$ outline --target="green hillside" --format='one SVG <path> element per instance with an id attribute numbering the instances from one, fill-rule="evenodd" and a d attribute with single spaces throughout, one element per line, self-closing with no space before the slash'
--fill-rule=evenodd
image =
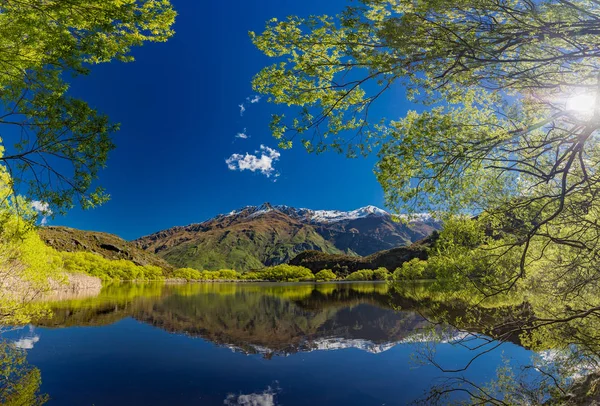
<path id="1" fill-rule="evenodd" d="M 171 264 L 177 267 L 189 267 L 200 269 L 213 270 L 227 268 L 232 268 L 241 271 L 254 270 L 268 266 L 287 262 L 301 252 L 308 250 L 316 250 L 334 254 L 342 254 L 343 252 L 327 241 L 311 227 L 284 219 L 278 213 L 250 222 L 243 222 L 229 226 L 225 229 L 217 227 L 195 235 L 183 243 L 160 249 L 155 252 Z"/>

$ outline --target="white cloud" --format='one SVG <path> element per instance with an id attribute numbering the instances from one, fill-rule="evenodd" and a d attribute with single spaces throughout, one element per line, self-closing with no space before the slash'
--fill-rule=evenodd
<path id="1" fill-rule="evenodd" d="M 243 139 L 247 139 L 251 137 L 246 133 L 247 131 L 245 127 L 244 130 L 241 132 L 236 134 L 235 138 Z"/>
<path id="2" fill-rule="evenodd" d="M 33 209 L 41 213 L 44 213 L 51 214 L 51 211 L 48 203 L 43 202 L 39 201 L 32 201 L 31 206 L 32 204 Z"/>
<path id="3" fill-rule="evenodd" d="M 229 394 L 224 401 L 223 404 L 227 406 L 276 406 L 275 398 L 276 394 L 276 390 L 273 390 L 270 386 L 264 392 L 260 393 L 245 394 L 239 395 Z"/>
<path id="4" fill-rule="evenodd" d="M 47 223 L 47 216 L 51 216 L 53 213 L 48 203 L 39 201 L 32 201 L 31 205 L 34 210 L 43 216 L 41 220 L 41 225 L 46 225 Z"/>
<path id="5" fill-rule="evenodd" d="M 253 95 L 255 96 L 249 97 L 247 98 L 247 102 L 248 101 L 252 104 L 258 103 L 261 99 L 261 96 L 257 95 Z"/>
<path id="6" fill-rule="evenodd" d="M 246 109 L 244 105 L 244 103 L 241 104 L 237 106 L 240 108 L 240 116 L 244 116 L 243 115 Z"/>
<path id="7" fill-rule="evenodd" d="M 30 350 L 28 349 L 33 349 L 35 344 L 39 341 L 40 337 L 36 335 L 33 335 L 35 336 L 24 338 L 22 338 L 14 342 L 14 345 L 18 348 L 25 349 Z"/>
<path id="8" fill-rule="evenodd" d="M 269 177 L 275 173 L 275 169 L 273 167 L 274 162 L 279 160 L 281 154 L 276 150 L 263 145 L 261 145 L 259 151 L 255 151 L 256 156 L 249 153 L 243 154 L 232 154 L 226 161 L 227 165 L 230 170 L 237 170 L 241 171 L 248 170 L 254 172 L 258 171 L 264 175 Z"/>

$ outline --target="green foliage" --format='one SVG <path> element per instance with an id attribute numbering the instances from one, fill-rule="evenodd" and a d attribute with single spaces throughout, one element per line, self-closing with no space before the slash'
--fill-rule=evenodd
<path id="1" fill-rule="evenodd" d="M 13 343 L 2 341 L 0 344 L 0 404 L 8 406 L 41 405 L 47 402 L 49 398 L 48 395 L 43 395 L 39 393 L 41 382 L 41 375 L 39 369 L 33 367 L 28 364 L 25 351 L 16 347 Z"/>
<path id="2" fill-rule="evenodd" d="M 218 270 L 219 279 L 226 280 L 235 280 L 240 279 L 240 275 L 237 271 L 228 269 Z"/>
<path id="3" fill-rule="evenodd" d="M 315 279 L 318 281 L 327 281 L 336 280 L 337 278 L 336 274 L 331 270 L 329 269 L 325 269 L 320 271 L 315 274 Z"/>
<path id="4" fill-rule="evenodd" d="M 142 266 L 137 265 L 130 261 L 124 260 L 108 260 L 95 253 L 79 252 L 70 253 L 68 252 L 61 253 L 64 264 L 64 268 L 67 272 L 78 273 L 85 273 L 90 275 L 100 277 L 103 281 L 114 280 L 132 280 L 157 280 L 164 279 L 163 270 L 159 267 L 150 265 Z"/>
<path id="5" fill-rule="evenodd" d="M 284 112 L 273 117 L 272 132 L 285 148 L 298 138 L 309 151 L 321 152 L 329 148 L 353 155 L 380 147 L 376 173 L 385 193 L 388 206 L 399 212 L 427 211 L 459 223 L 449 227 L 460 234 L 444 236 L 425 271 L 461 283 L 476 279 L 489 296 L 519 287 L 543 283 L 558 297 L 573 296 L 597 290 L 600 226 L 597 221 L 600 214 L 600 142 L 600 102 L 597 95 L 600 82 L 600 66 L 590 49 L 597 49 L 596 29 L 600 15 L 600 4 L 591 0 L 529 2 L 521 0 L 499 1 L 495 0 L 421 1 L 364 0 L 335 16 L 290 17 L 284 20 L 270 19 L 262 34 L 249 33 L 257 48 L 275 61 L 255 75 L 253 86 L 273 103 L 284 106 Z M 421 106 L 400 116 L 369 123 L 370 105 L 395 85 L 405 89 L 409 100 Z M 473 223 L 463 221 L 459 215 L 478 215 Z M 587 105 L 571 102 L 580 96 L 587 100 Z"/>
<path id="6" fill-rule="evenodd" d="M 353 281 L 370 281 L 377 280 L 384 281 L 390 279 L 391 275 L 387 269 L 383 267 L 381 267 L 375 270 L 365 269 L 354 272 L 348 275 L 344 280 Z"/>
<path id="7" fill-rule="evenodd" d="M 292 282 L 307 281 L 314 280 L 315 276 L 309 269 L 299 266 L 295 266 L 284 264 L 266 268 L 257 272 L 258 279 L 263 280 L 275 281 Z"/>
<path id="8" fill-rule="evenodd" d="M 13 196 L 13 182 L 5 167 L 0 165 L 0 324 L 11 324 L 15 325 L 27 323 L 31 318 L 43 314 L 47 311 L 46 307 L 38 302 L 33 302 L 34 298 L 42 294 L 50 289 L 50 280 L 59 283 L 64 281 L 64 276 L 61 272 L 62 262 L 59 254 L 45 245 L 31 225 L 35 215 L 25 200 L 17 196 Z"/>
<path id="9" fill-rule="evenodd" d="M 428 262 L 416 258 L 402 264 L 402 266 L 396 269 L 393 274 L 393 280 L 411 280 L 426 279 L 427 277 L 426 270 Z"/>
<path id="10" fill-rule="evenodd" d="M 216 271 L 199 271 L 195 269 L 189 268 L 180 268 L 173 273 L 172 277 L 177 278 L 185 279 L 189 281 L 214 280 L 233 280 L 242 279 L 242 275 L 236 271 L 227 269 Z"/>
<path id="11" fill-rule="evenodd" d="M 360 270 L 352 273 L 345 278 L 348 281 L 370 281 L 374 280 L 374 270 L 370 270 L 366 269 L 368 270 Z"/>
<path id="12" fill-rule="evenodd" d="M 261 279 L 261 275 L 259 273 L 255 272 L 248 272 L 240 274 L 240 279 L 243 280 L 259 280 Z"/>
<path id="13" fill-rule="evenodd" d="M 173 33 L 171 29 L 176 15 L 168 0 L 107 0 L 100 2 L 89 0 L 42 2 L 35 0 L 3 2 L 0 17 L 0 45 L 3 50 L 3 56 L 0 62 L 0 84 L 3 115 L 0 124 L 15 127 L 13 137 L 3 140 L 7 151 L 1 161 L 14 168 L 15 182 L 23 184 L 30 198 L 46 202 L 61 212 L 78 203 L 86 209 L 106 201 L 107 196 L 101 188 L 92 189 L 92 183 L 106 163 L 109 153 L 114 147 L 110 136 L 119 126 L 110 123 L 107 117 L 95 111 L 84 102 L 66 95 L 68 87 L 65 78 L 88 73 L 88 66 L 113 60 L 132 61 L 131 48 L 145 43 L 166 41 Z M 26 132 L 27 138 L 18 135 Z M 61 165 L 55 163 L 58 158 Z"/>
<path id="14" fill-rule="evenodd" d="M 398 280 L 431 279 L 440 279 L 458 289 L 470 284 L 475 280 L 485 283 L 506 280 L 519 266 L 519 257 L 522 251 L 517 248 L 508 250 L 498 257 L 497 252 L 504 250 L 511 241 L 510 237 L 500 238 L 494 238 L 486 235 L 487 218 L 484 216 L 474 219 L 463 216 L 454 216 L 448 218 L 438 238 L 428 250 L 428 260 L 421 260 L 416 258 L 402 264 L 394 273 L 394 279 Z"/>
<path id="15" fill-rule="evenodd" d="M 51 279 L 55 283 L 64 283 L 66 279 L 63 273 L 61 257 L 59 253 L 48 247 L 42 241 L 36 233 L 16 215 L 3 224 L 0 233 L 0 324 L 9 324 L 18 325 L 27 323 L 32 318 L 41 316 L 47 312 L 47 308 L 42 303 L 34 301 L 35 297 L 51 290 Z"/>
<path id="16" fill-rule="evenodd" d="M 447 219 L 444 223 L 444 227 L 439 234 L 439 238 L 435 241 L 435 248 L 438 252 L 443 251 L 451 251 L 456 250 L 467 251 L 478 247 L 487 242 L 483 225 L 481 221 L 464 216 L 455 216 Z"/>
<path id="17" fill-rule="evenodd" d="M 388 280 L 391 276 L 391 275 L 387 268 L 381 267 L 373 271 L 373 279 L 383 281 Z"/>
<path id="18" fill-rule="evenodd" d="M 177 278 L 184 279 L 189 281 L 194 280 L 198 280 L 202 279 L 201 275 L 201 271 L 191 268 L 179 268 L 174 271 L 172 275 L 173 278 Z"/>

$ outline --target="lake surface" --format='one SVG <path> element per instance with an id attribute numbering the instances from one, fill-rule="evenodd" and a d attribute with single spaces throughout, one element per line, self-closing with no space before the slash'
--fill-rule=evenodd
<path id="1" fill-rule="evenodd" d="M 49 405 L 244 405 L 261 406 L 284 405 L 404 405 L 422 397 L 431 386 L 447 375 L 431 365 L 421 365 L 415 356 L 428 344 L 431 326 L 417 305 L 390 295 L 386 284 L 343 283 L 337 284 L 215 284 L 170 285 L 158 284 L 108 286 L 99 295 L 52 303 L 53 317 L 4 334 L 4 338 L 27 350 L 27 362 L 41 371 L 41 392 L 50 395 Z M 504 359 L 528 363 L 532 353 L 515 344 L 505 343 L 497 350 L 481 357 L 462 375 L 481 384 L 492 380 Z M 472 358 L 473 352 L 452 342 L 452 338 L 437 344 L 436 361 L 448 368 L 458 368 Z"/>

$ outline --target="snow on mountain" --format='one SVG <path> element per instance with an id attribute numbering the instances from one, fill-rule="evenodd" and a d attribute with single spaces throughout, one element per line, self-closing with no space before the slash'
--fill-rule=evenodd
<path id="1" fill-rule="evenodd" d="M 447 344 L 458 343 L 470 337 L 474 337 L 472 333 L 456 330 L 452 331 L 432 332 L 424 332 L 416 333 L 400 341 L 400 343 L 404 344 L 413 343 L 430 343 Z"/>
<path id="2" fill-rule="evenodd" d="M 361 339 L 350 339 L 331 337 L 327 337 L 314 340 L 309 340 L 289 351 L 276 351 L 263 346 L 251 345 L 248 347 L 252 348 L 252 353 L 264 355 L 270 354 L 275 352 L 280 356 L 286 356 L 295 352 L 332 351 L 346 349 L 356 349 L 374 354 L 382 353 L 396 346 L 402 342 L 394 342 L 376 343 L 369 340 Z M 248 349 L 243 349 L 235 345 L 224 345 L 234 352 L 239 352 L 248 353 Z"/>
<path id="3" fill-rule="evenodd" d="M 353 220 L 370 216 L 389 216 L 391 215 L 387 212 L 374 206 L 367 206 L 352 211 L 322 210 L 309 211 L 308 215 L 311 221 L 318 222 L 335 222 Z"/>
<path id="4" fill-rule="evenodd" d="M 399 215 L 398 217 L 403 220 L 407 220 L 410 222 L 429 222 L 434 221 L 434 220 L 433 216 L 429 213 L 415 213 L 410 215 L 404 214 Z"/>
<path id="5" fill-rule="evenodd" d="M 368 340 L 362 339 L 350 339 L 328 338 L 324 338 L 313 341 L 312 344 L 313 348 L 317 350 L 324 350 L 326 351 L 353 348 L 375 354 L 384 352 L 392 348 L 398 344 L 397 342 L 391 342 L 378 344 Z"/>
<path id="6" fill-rule="evenodd" d="M 235 210 L 225 215 L 218 216 L 218 218 L 243 215 L 248 218 L 253 218 L 272 211 L 278 211 L 297 219 L 312 223 L 334 223 L 344 221 L 349 221 L 373 216 L 382 217 L 389 216 L 393 216 L 386 211 L 372 205 L 367 206 L 351 211 L 329 210 L 315 210 L 304 208 L 296 208 L 284 205 L 273 205 L 266 203 L 259 206 L 247 206 L 241 209 Z M 401 214 L 400 218 L 408 220 L 412 222 L 414 221 L 427 222 L 432 220 L 432 216 L 427 213 L 417 213 L 409 216 Z"/>

